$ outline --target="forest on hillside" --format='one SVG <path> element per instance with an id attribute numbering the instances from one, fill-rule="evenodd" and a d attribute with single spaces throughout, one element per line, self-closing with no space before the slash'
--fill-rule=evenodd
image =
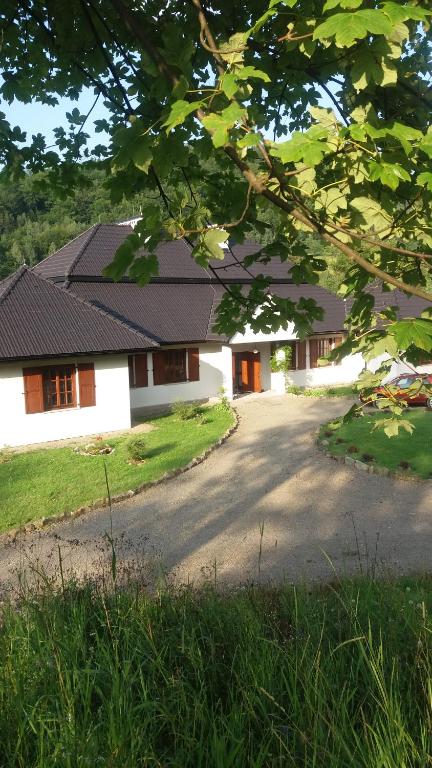
<path id="1" fill-rule="evenodd" d="M 121 221 L 140 215 L 142 206 L 151 198 L 155 203 L 160 202 L 159 193 L 152 188 L 137 192 L 128 199 L 113 203 L 104 168 L 93 165 L 83 169 L 83 182 L 72 196 L 60 197 L 46 182 L 46 177 L 43 173 L 25 176 L 13 182 L 0 182 L 0 281 L 24 264 L 32 266 L 57 250 L 80 233 L 93 224 Z M 334 292 L 340 283 L 344 258 L 335 252 L 331 267 L 322 274 L 321 283 Z M 270 213 L 265 213 L 267 229 L 258 231 L 252 223 L 248 236 L 264 244 L 274 238 L 272 222 L 269 218 Z M 315 256 L 319 256 L 323 249 L 322 243 L 310 235 L 304 234 L 304 250 Z"/>

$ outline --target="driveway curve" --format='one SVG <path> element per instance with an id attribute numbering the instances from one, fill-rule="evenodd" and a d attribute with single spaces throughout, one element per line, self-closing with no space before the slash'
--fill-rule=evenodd
<path id="1" fill-rule="evenodd" d="M 175 478 L 115 506 L 112 511 L 101 509 L 11 541 L 6 535 L 0 538 L 0 577 L 4 590 L 14 583 L 17 571 L 25 571 L 33 577 L 41 572 L 57 577 L 60 559 L 63 572 L 89 576 L 111 567 L 111 544 L 105 533 L 116 542 L 117 567 L 124 574 L 139 572 L 152 581 L 160 574 L 168 574 L 183 582 L 214 578 L 219 582 L 237 583 L 249 580 L 286 579 L 290 581 L 323 580 L 348 573 L 386 570 L 394 574 L 431 569 L 432 554 L 432 484 L 364 474 L 326 458 L 314 445 L 315 431 L 321 422 L 344 412 L 350 404 L 345 400 L 329 400 L 265 394 L 244 397 L 235 402 L 241 422 L 235 434 L 203 463 Z"/>

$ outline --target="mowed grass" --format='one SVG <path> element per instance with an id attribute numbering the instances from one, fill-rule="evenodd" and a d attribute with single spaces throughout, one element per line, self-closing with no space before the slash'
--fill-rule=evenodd
<path id="1" fill-rule="evenodd" d="M 82 456 L 73 452 L 71 447 L 37 450 L 14 454 L 11 460 L 0 465 L 0 531 L 19 526 L 39 518 L 71 511 L 106 497 L 107 491 L 104 469 L 104 462 L 107 470 L 110 491 L 112 495 L 138 487 L 142 483 L 157 479 L 166 472 L 183 466 L 217 440 L 233 423 L 232 411 L 217 406 L 201 409 L 205 415 L 204 424 L 194 418 L 182 421 L 173 415 L 164 415 L 151 421 L 155 428 L 144 435 L 148 448 L 147 458 L 144 464 L 129 464 L 126 448 L 127 435 L 107 440 L 115 449 L 113 453 L 104 457 L 96 456 Z"/>
<path id="2" fill-rule="evenodd" d="M 393 470 L 401 470 L 400 462 L 405 462 L 409 463 L 409 470 L 424 478 L 432 478 L 432 412 L 421 408 L 410 408 L 405 417 L 415 426 L 412 435 L 401 429 L 397 437 L 390 438 L 386 436 L 382 430 L 371 431 L 376 419 L 382 419 L 386 412 L 378 413 L 366 408 L 364 412 L 364 416 L 340 427 L 329 436 L 324 436 L 329 442 L 328 450 L 335 455 L 349 454 L 354 458 L 361 460 L 364 453 L 374 458 L 375 463 Z M 352 446 L 357 447 L 358 452 L 350 453 L 348 449 Z M 324 426 L 321 431 L 321 437 L 326 429 Z M 339 444 L 337 440 L 344 441 Z"/>
<path id="3" fill-rule="evenodd" d="M 9 768 L 73 768 L 77 766 L 203 768 L 425 768 L 432 763 L 432 589 L 430 579 L 407 579 L 392 583 L 345 582 L 333 589 L 251 588 L 220 596 L 210 589 L 199 593 L 162 594 L 152 599 L 139 587 L 107 594 L 94 587 L 65 586 L 62 593 L 26 598 L 17 611 L 5 608 L 0 622 L 0 763 Z"/>

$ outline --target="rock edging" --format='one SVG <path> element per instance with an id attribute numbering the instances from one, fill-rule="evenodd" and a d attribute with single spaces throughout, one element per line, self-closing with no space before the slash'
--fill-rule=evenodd
<path id="1" fill-rule="evenodd" d="M 155 480 L 146 482 L 141 484 L 135 488 L 119 494 L 113 495 L 109 500 L 107 497 L 95 501 L 88 505 L 80 507 L 75 510 L 59 514 L 41 518 L 14 529 L 5 532 L 3 536 L 15 540 L 20 534 L 24 534 L 39 530 L 53 524 L 76 518 L 96 509 L 106 507 L 118 503 L 141 493 L 148 489 L 161 484 L 190 470 L 196 466 L 204 462 L 209 456 L 212 453 L 224 444 L 233 433 L 237 431 L 240 421 L 239 415 L 236 409 L 231 406 L 231 410 L 234 417 L 234 424 L 215 442 L 201 454 L 193 459 L 184 466 L 165 473 L 159 478 Z"/>
<path id="2" fill-rule="evenodd" d="M 354 468 L 359 471 L 370 474 L 389 477 L 405 481 L 422 482 L 427 483 L 431 481 L 411 473 L 406 470 L 392 470 L 383 466 L 364 462 L 347 455 L 335 455 L 326 449 L 329 444 L 326 439 L 322 439 L 318 433 L 316 436 L 315 443 L 318 449 L 327 457 L 337 462 Z"/>

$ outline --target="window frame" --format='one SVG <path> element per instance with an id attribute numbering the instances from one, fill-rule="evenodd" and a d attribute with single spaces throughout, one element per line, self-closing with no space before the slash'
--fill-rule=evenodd
<path id="1" fill-rule="evenodd" d="M 76 364 L 56 364 L 41 367 L 42 381 L 42 390 L 43 412 L 53 412 L 77 407 Z M 60 383 L 62 377 L 66 382 L 69 378 L 71 383 L 70 392 L 72 400 L 64 404 L 58 403 L 52 406 L 49 402 L 49 398 L 50 394 L 47 390 L 47 384 L 49 385 L 52 379 L 50 372 L 56 371 L 55 379 L 56 381 L 56 395 L 57 401 L 61 398 Z M 70 375 L 66 377 L 66 375 L 61 376 L 59 372 L 70 369 Z M 67 395 L 67 384 L 64 391 Z"/>
<path id="2" fill-rule="evenodd" d="M 163 350 L 165 366 L 164 365 L 165 380 L 165 384 L 185 383 L 188 381 L 187 358 L 187 352 L 186 348 L 175 348 L 177 349 Z M 168 362 L 168 357 L 174 357 L 172 356 L 182 357 L 182 363 L 173 364 Z M 170 377 L 170 371 L 176 371 L 181 369 L 182 377 Z"/>
<path id="3" fill-rule="evenodd" d="M 322 334 L 324 335 L 309 337 L 308 341 L 309 349 L 309 369 L 314 370 L 335 365 L 335 363 L 329 362 L 323 365 L 318 365 L 318 360 L 323 357 L 338 346 L 343 342 L 343 337 L 339 334 L 332 335 Z M 311 342 L 315 343 L 317 347 L 316 361 L 312 365 L 311 348 Z M 328 347 L 326 351 L 321 352 L 320 348 L 321 344 L 325 344 L 328 343 Z"/>

